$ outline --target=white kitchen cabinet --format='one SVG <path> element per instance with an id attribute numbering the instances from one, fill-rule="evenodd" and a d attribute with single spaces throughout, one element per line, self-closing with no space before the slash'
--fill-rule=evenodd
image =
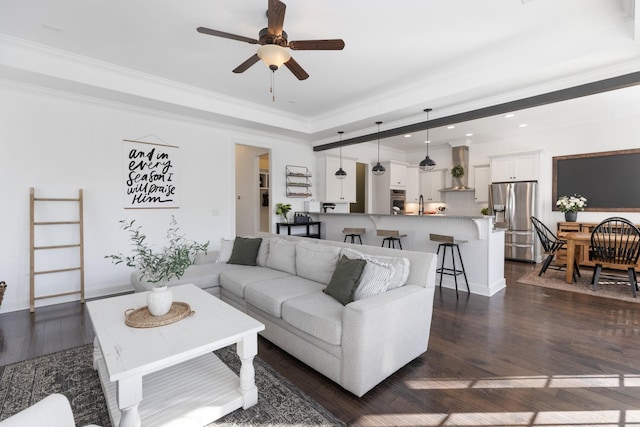
<path id="1" fill-rule="evenodd" d="M 418 165 L 411 165 L 406 167 L 406 203 L 418 203 L 420 194 L 420 179 L 419 174 L 420 170 Z"/>
<path id="2" fill-rule="evenodd" d="M 386 173 L 381 176 L 385 177 L 385 174 L 389 185 L 389 189 L 393 188 L 398 189 L 405 189 L 407 180 L 407 163 L 394 161 L 388 161 L 386 162 L 382 162 L 382 164 L 386 169 Z"/>
<path id="3" fill-rule="evenodd" d="M 445 179 L 445 170 L 434 170 L 436 171 L 422 172 L 420 174 L 420 190 L 425 203 L 441 202 L 443 201 L 442 194 L 439 190 L 444 187 Z"/>
<path id="4" fill-rule="evenodd" d="M 489 196 L 490 172 L 490 168 L 487 166 L 475 166 L 474 169 L 474 188 L 475 192 L 474 197 L 474 201 L 479 203 L 483 203 L 488 202 Z"/>
<path id="5" fill-rule="evenodd" d="M 503 156 L 495 156 L 491 158 L 491 182 L 525 181 L 538 180 L 540 175 L 539 170 L 539 160 L 540 156 L 538 152 L 533 153 L 526 153 Z"/>
<path id="6" fill-rule="evenodd" d="M 356 203 L 356 159 L 342 157 L 342 168 L 347 174 L 346 179 L 337 179 L 334 174 L 340 167 L 340 158 L 329 155 L 318 157 L 318 170 L 319 174 L 317 198 L 322 202 L 337 203 Z"/>

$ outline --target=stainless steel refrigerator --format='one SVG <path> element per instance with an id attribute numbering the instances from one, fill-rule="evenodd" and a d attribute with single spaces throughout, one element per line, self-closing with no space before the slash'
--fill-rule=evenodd
<path id="1" fill-rule="evenodd" d="M 496 227 L 505 228 L 505 258 L 507 259 L 536 262 L 536 248 L 535 231 L 529 217 L 536 216 L 537 196 L 537 181 L 522 181 L 520 182 L 496 183 L 490 184 L 489 199 L 490 214 L 495 215 Z"/>

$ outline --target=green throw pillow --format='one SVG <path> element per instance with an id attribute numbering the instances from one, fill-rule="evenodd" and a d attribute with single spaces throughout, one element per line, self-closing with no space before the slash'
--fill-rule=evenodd
<path id="1" fill-rule="evenodd" d="M 262 240 L 262 238 L 250 238 L 236 237 L 234 243 L 232 253 L 230 258 L 227 264 L 232 264 L 256 266 L 256 260 Z"/>
<path id="2" fill-rule="evenodd" d="M 331 296 L 344 305 L 353 301 L 354 292 L 367 261 L 360 259 L 350 259 L 343 255 L 336 265 L 336 268 L 328 285 L 323 292 Z"/>

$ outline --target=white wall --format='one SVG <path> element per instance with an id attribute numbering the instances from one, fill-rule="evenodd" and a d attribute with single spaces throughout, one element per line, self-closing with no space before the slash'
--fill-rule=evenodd
<path id="1" fill-rule="evenodd" d="M 285 164 L 306 164 L 315 175 L 315 158 L 310 146 L 275 135 L 252 134 L 240 129 L 187 119 L 132 107 L 0 81 L 0 180 L 2 187 L 0 202 L 2 213 L 0 224 L 0 279 L 8 283 L 1 310 L 5 312 L 28 307 L 29 291 L 29 187 L 35 187 L 38 196 L 75 197 L 79 188 L 84 188 L 85 268 L 85 284 L 87 297 L 109 294 L 129 288 L 129 268 L 120 265 L 114 266 L 103 256 L 121 251 L 129 253 L 129 243 L 126 233 L 119 228 L 119 219 L 135 220 L 142 226 L 152 242 L 162 243 L 171 214 L 175 216 L 182 231 L 190 238 L 200 242 L 211 241 L 211 249 L 218 249 L 220 239 L 235 236 L 235 145 L 240 144 L 264 147 L 272 152 L 272 203 L 285 202 L 284 174 Z M 179 172 L 180 209 L 124 209 L 122 193 L 122 139 L 142 140 L 179 146 L 181 166 Z M 74 289 L 73 280 L 46 274 L 46 284 L 37 287 L 37 294 L 57 293 Z M 52 252 L 48 258 L 61 264 L 78 257 L 65 251 L 59 254 Z M 45 305 L 75 299 L 75 296 L 44 300 L 38 304 Z M 285 199 L 297 210 L 302 210 L 304 199 Z"/>

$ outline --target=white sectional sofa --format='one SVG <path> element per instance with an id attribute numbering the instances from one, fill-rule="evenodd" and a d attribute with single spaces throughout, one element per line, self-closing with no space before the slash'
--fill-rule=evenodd
<path id="1" fill-rule="evenodd" d="M 264 233 L 255 236 L 262 239 L 255 266 L 224 263 L 228 258 L 233 241 L 223 242 L 221 250 L 202 257 L 197 265 L 190 266 L 181 280 L 173 280 L 168 284 L 194 283 L 265 324 L 264 337 L 357 396 L 361 396 L 397 370 L 426 351 L 429 339 L 435 282 L 437 255 L 432 253 L 403 251 L 384 248 Z M 344 305 L 334 298 L 337 281 L 334 272 L 342 256 L 367 261 L 353 296 L 355 300 Z M 133 272 L 130 280 L 137 291 L 148 290 L 152 285 L 138 281 L 138 274 Z M 384 290 L 387 285 L 393 289 Z"/>

